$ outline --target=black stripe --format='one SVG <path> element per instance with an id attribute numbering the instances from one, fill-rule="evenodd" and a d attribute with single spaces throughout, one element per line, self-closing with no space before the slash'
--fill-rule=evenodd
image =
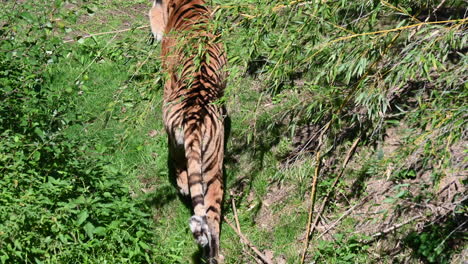
<path id="1" fill-rule="evenodd" d="M 207 12 L 208 10 L 205 6 L 198 4 L 194 4 L 193 7 L 195 9 L 202 9 L 202 10 Z"/>
<path id="2" fill-rule="evenodd" d="M 209 207 L 206 211 L 207 214 L 209 211 L 212 211 L 218 214 L 219 214 L 219 210 L 215 207 L 213 206 L 209 206 Z"/>
<path id="3" fill-rule="evenodd" d="M 201 184 L 203 180 L 202 180 L 200 176 L 198 179 L 194 179 L 191 177 L 189 177 L 188 184 L 189 186 L 193 186 L 197 184 Z"/>
<path id="4" fill-rule="evenodd" d="M 187 176 L 189 176 L 189 184 L 192 185 L 196 184 L 198 182 L 192 183 L 191 180 L 194 181 L 195 181 L 202 178 L 201 175 L 201 173 L 193 173 Z"/>
<path id="5" fill-rule="evenodd" d="M 206 166 L 204 170 L 205 174 L 213 169 L 217 163 L 217 160 L 212 160 L 207 162 L 206 161 L 205 166 Z"/>
<path id="6" fill-rule="evenodd" d="M 194 207 L 199 204 L 204 204 L 204 196 L 201 194 L 197 194 L 199 195 L 196 195 L 192 197 L 191 198 L 192 202 L 192 206 Z"/>
<path id="7" fill-rule="evenodd" d="M 176 5 L 176 2 L 174 2 L 172 3 L 172 7 L 174 10 L 172 14 L 170 15 L 175 16 L 180 9 L 187 5 L 190 1 L 191 0 L 186 0 L 185 2 L 181 3 L 178 4 L 180 5 Z"/>
<path id="8" fill-rule="evenodd" d="M 214 177 L 208 181 L 206 185 L 206 190 L 208 190 L 211 184 L 212 184 L 219 179 L 216 178 L 218 177 Z"/>
<path id="9" fill-rule="evenodd" d="M 195 11 L 197 11 L 196 8 L 200 9 L 200 6 L 206 13 L 207 9 L 206 8 L 200 5 L 196 5 L 190 6 L 181 11 L 180 10 L 187 5 L 182 5 L 177 11 L 175 14 L 177 17 L 177 21 L 174 25 L 178 25 L 183 22 L 190 18 L 197 16 L 201 16 L 201 11 L 200 13 L 196 13 Z M 194 13 L 191 14 L 187 14 L 190 12 L 194 12 Z"/>

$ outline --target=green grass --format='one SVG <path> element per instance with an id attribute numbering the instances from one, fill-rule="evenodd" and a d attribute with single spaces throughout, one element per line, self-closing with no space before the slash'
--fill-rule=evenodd
<path id="1" fill-rule="evenodd" d="M 319 4 L 304 2 L 294 4 L 289 1 L 214 1 L 212 5 L 221 5 L 214 24 L 222 35 L 229 57 L 229 78 L 226 96 L 232 127 L 226 157 L 226 175 L 225 216 L 234 223 L 231 199 L 235 200 L 242 232 L 261 250 L 272 250 L 275 260 L 283 259 L 288 263 L 298 263 L 302 248 L 309 203 L 311 179 L 315 168 L 314 145 L 304 145 L 306 138 L 297 142 L 306 127 L 319 128 L 331 120 L 331 128 L 325 135 L 322 151 L 328 169 L 320 174 L 317 189 L 318 205 L 328 191 L 352 142 L 361 135 L 361 143 L 323 215 L 328 225 L 367 194 L 374 180 L 391 184 L 390 192 L 365 204 L 372 208 L 388 204 L 367 227 L 375 226 L 392 214 L 396 215 L 393 225 L 412 215 L 405 203 L 437 204 L 442 182 L 461 171 L 467 158 L 453 149 L 466 143 L 466 64 L 466 23 L 435 24 L 406 30 L 355 37 L 334 42 L 340 37 L 411 25 L 426 9 L 433 10 L 437 5 L 435 1 L 327 2 Z M 163 79 L 158 45 L 148 45 L 149 29 L 135 29 L 147 23 L 146 12 L 150 5 L 147 1 L 72 1 L 68 3 L 59 0 L 20 4 L 8 2 L 0 15 L 0 152 L 0 262 L 5 263 L 187 263 L 196 258 L 197 248 L 187 225 L 191 212 L 179 198 L 168 178 L 166 136 L 163 130 L 161 109 Z M 361 212 L 348 215 L 327 236 L 317 239 L 315 234 L 308 252 L 308 260 L 329 263 L 392 262 L 392 257 L 376 243 L 364 244 L 370 233 L 358 228 L 368 216 Z M 459 218 L 467 209 L 460 205 L 438 225 L 443 230 L 403 228 L 389 235 L 389 240 L 405 240 L 396 258 L 413 262 L 447 260 L 461 250 Z M 249 263 L 253 260 L 233 230 L 225 222 L 222 227 L 221 247 L 227 263 Z M 398 144 L 390 151 L 387 132 L 396 129 Z M 284 161 L 298 150 L 295 142 L 304 149 L 290 165 Z M 461 1 L 447 1 L 443 8 L 460 9 Z M 84 35 L 126 29 L 134 30 L 83 38 Z M 451 19 L 463 18 L 454 11 Z M 431 225 L 432 217 L 420 223 Z M 429 254 L 427 248 L 438 250 Z M 466 194 L 457 193 L 455 199 Z"/>

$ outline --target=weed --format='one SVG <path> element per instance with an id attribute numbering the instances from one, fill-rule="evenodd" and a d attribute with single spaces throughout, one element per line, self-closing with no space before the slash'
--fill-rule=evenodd
<path id="1" fill-rule="evenodd" d="M 370 262 L 369 256 L 367 251 L 370 247 L 360 242 L 366 237 L 354 236 L 347 237 L 347 235 L 339 233 L 341 234 L 335 234 L 333 242 L 327 241 L 320 241 L 316 249 L 316 252 L 313 258 L 315 262 L 316 261 L 321 261 L 325 260 L 330 263 L 347 263 L 351 262 L 368 263 Z"/>

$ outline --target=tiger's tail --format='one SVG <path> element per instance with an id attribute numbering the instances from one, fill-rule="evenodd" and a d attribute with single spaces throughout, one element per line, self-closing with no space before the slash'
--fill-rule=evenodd
<path id="1" fill-rule="evenodd" d="M 209 242 L 209 229 L 206 222 L 206 211 L 204 203 L 204 191 L 202 169 L 202 144 L 201 125 L 199 119 L 195 116 L 195 118 L 189 118 L 188 122 L 184 125 L 184 146 L 187 163 L 188 185 L 192 206 L 194 213 L 189 222 L 191 230 L 198 243 L 203 247 L 207 246 Z M 191 114 L 196 116 L 196 112 Z"/>
<path id="2" fill-rule="evenodd" d="M 184 146 L 187 163 L 188 185 L 194 214 L 189 221 L 189 225 L 195 239 L 202 248 L 204 257 L 208 259 L 208 263 L 213 264 L 219 263 L 219 235 L 220 207 L 222 196 L 222 190 L 216 191 L 217 188 L 222 188 L 222 184 L 217 175 L 209 180 L 205 177 L 210 175 L 209 169 L 204 166 L 206 157 L 203 156 L 204 142 L 201 140 L 205 138 L 202 130 L 203 122 L 199 112 L 195 111 L 190 113 L 187 119 L 188 120 L 184 127 L 184 135 L 185 139 Z M 208 169 L 205 173 L 203 169 Z M 211 201 L 214 197 L 215 201 Z M 215 202 L 215 206 L 211 205 Z"/>

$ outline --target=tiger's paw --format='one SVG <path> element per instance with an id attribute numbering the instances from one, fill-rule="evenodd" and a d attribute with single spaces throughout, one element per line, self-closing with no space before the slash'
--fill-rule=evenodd
<path id="1" fill-rule="evenodd" d="M 189 222 L 190 228 L 192 232 L 194 237 L 199 245 L 203 247 L 207 246 L 209 242 L 210 233 L 209 232 L 209 228 L 206 221 L 206 217 L 203 217 L 195 215 L 190 218 Z"/>
<path id="2" fill-rule="evenodd" d="M 220 255 L 216 258 L 214 258 L 209 261 L 211 261 L 210 264 L 222 264 L 224 263 L 224 259 L 225 259 L 223 255 Z"/>
<path id="3" fill-rule="evenodd" d="M 189 196 L 190 192 L 189 194 L 189 190 L 187 186 L 180 187 L 179 185 L 179 193 L 183 196 Z"/>

